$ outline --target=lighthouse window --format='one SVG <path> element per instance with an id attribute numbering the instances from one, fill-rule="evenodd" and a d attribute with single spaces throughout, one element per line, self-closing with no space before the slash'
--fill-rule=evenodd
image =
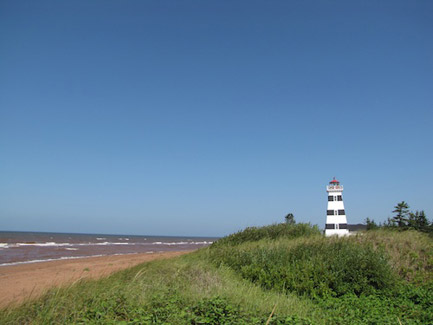
<path id="1" fill-rule="evenodd" d="M 338 210 L 338 215 L 345 215 L 345 211 L 343 208 L 342 210 Z"/>
<path id="2" fill-rule="evenodd" d="M 325 229 L 335 229 L 335 224 L 326 224 L 325 227 Z"/>
<path id="3" fill-rule="evenodd" d="M 345 224 L 339 224 L 339 229 L 348 229 L 348 228 L 347 224 L 343 223 Z"/>
<path id="4" fill-rule="evenodd" d="M 334 210 L 327 210 L 327 215 L 334 215 Z"/>
<path id="5" fill-rule="evenodd" d="M 342 200 L 342 195 L 338 195 L 337 198 L 338 201 L 342 201 L 343 199 Z"/>
<path id="6" fill-rule="evenodd" d="M 334 197 L 332 196 L 328 196 L 328 201 L 334 201 Z"/>

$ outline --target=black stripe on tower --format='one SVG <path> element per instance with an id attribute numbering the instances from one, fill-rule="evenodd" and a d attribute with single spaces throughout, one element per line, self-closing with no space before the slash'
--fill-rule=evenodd
<path id="1" fill-rule="evenodd" d="M 348 227 L 347 223 L 342 223 L 338 224 L 338 229 L 348 229 Z M 336 229 L 335 225 L 337 224 L 325 224 L 325 229 Z"/>
<path id="2" fill-rule="evenodd" d="M 327 210 L 327 214 L 328 216 L 331 215 L 345 215 L 345 210 L 343 209 L 339 209 L 341 210 Z M 337 213 L 334 212 L 337 211 Z"/>

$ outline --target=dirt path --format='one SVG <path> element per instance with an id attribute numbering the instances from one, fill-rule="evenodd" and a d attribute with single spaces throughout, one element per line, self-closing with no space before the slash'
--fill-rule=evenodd
<path id="1" fill-rule="evenodd" d="M 62 286 L 82 278 L 92 278 L 94 279 L 106 276 L 116 271 L 134 266 L 141 263 L 157 259 L 169 258 L 185 254 L 190 252 L 181 251 L 183 252 L 169 252 L 149 254 L 120 255 L 57 261 L 44 262 L 0 267 L 0 308 L 8 306 L 6 305 L 19 303 L 29 298 L 35 298 L 39 296 L 48 289 L 55 286 Z"/>

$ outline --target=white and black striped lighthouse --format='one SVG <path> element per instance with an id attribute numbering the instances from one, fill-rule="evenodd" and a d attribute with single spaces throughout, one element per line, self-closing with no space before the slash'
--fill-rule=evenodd
<path id="1" fill-rule="evenodd" d="M 327 187 L 328 199 L 327 211 L 327 215 L 325 229 L 325 235 L 328 236 L 336 235 L 339 236 L 344 236 L 349 235 L 346 214 L 345 212 L 342 194 L 343 190 L 343 186 L 334 177 Z"/>

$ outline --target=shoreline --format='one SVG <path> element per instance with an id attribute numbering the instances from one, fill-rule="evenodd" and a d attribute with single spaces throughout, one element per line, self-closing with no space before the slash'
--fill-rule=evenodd
<path id="1" fill-rule="evenodd" d="M 55 258 L 41 259 L 24 261 L 10 262 L 0 264 L 0 272 L 2 267 L 13 266 L 29 264 L 42 263 L 48 262 L 63 261 L 80 259 L 93 258 L 99 257 L 118 256 L 132 255 L 145 254 L 164 253 L 166 252 L 158 251 L 159 252 L 149 251 L 151 252 L 141 253 L 125 253 L 105 254 L 87 255 L 79 256 L 75 256 L 63 257 Z"/>
<path id="2" fill-rule="evenodd" d="M 0 267 L 0 285 L 1 291 L 0 300 L 0 308 L 16 305 L 30 299 L 35 299 L 51 288 L 64 286 L 82 279 L 97 279 L 108 276 L 117 271 L 128 268 L 146 262 L 159 259 L 171 258 L 192 252 L 193 250 L 187 251 L 175 251 L 151 253 L 146 253 L 84 257 L 69 259 L 36 262 L 11 265 L 5 265 Z"/>

